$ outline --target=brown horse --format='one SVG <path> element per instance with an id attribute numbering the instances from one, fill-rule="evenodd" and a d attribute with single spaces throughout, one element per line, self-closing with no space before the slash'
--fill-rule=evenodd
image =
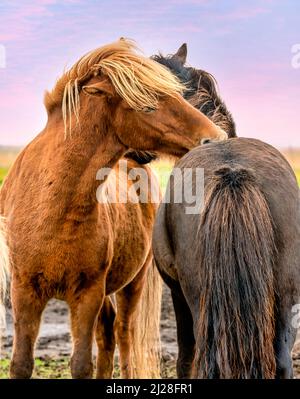
<path id="1" fill-rule="evenodd" d="M 6 219 L 11 265 L 11 292 L 15 330 L 13 352 L 10 373 L 12 378 L 29 378 L 33 369 L 33 352 L 43 310 L 49 299 L 54 297 L 66 300 L 70 307 L 73 347 L 71 370 L 73 378 L 90 378 L 92 374 L 92 343 L 95 330 L 98 347 L 97 378 L 110 377 L 113 369 L 113 356 L 115 345 L 114 328 L 120 352 L 121 374 L 125 377 L 158 375 L 157 366 L 148 348 L 154 349 L 159 315 L 160 282 L 151 266 L 151 233 L 156 205 L 129 203 L 114 204 L 97 201 L 96 194 L 99 183 L 96 179 L 98 169 L 114 167 L 118 161 L 130 148 L 141 151 L 152 151 L 181 156 L 205 137 L 220 140 L 227 137 L 226 133 L 181 97 L 183 87 L 169 71 L 157 63 L 138 54 L 130 41 L 122 40 L 93 51 L 82 58 L 58 80 L 54 89 L 44 97 L 49 119 L 45 129 L 22 151 L 1 188 L 0 211 Z M 117 314 L 108 296 L 116 292 L 117 302 Z M 108 194 L 110 174 L 104 193 Z M 122 174 L 124 185 L 128 176 Z M 2 287 L 5 279 L 1 272 Z"/>
<path id="2" fill-rule="evenodd" d="M 176 187 L 174 179 L 170 179 L 169 186 L 171 202 L 160 204 L 155 224 L 153 238 L 154 258 L 163 278 L 171 289 L 176 316 L 179 351 L 177 366 L 178 377 L 214 378 L 293 378 L 291 352 L 297 331 L 292 307 L 300 302 L 300 195 L 295 175 L 289 164 L 276 149 L 258 140 L 242 138 L 233 138 L 223 143 L 212 143 L 193 149 L 175 165 L 181 170 L 204 168 L 204 206 L 199 214 L 186 214 L 187 202 L 175 203 L 173 194 Z M 191 184 L 195 190 L 195 179 Z"/>

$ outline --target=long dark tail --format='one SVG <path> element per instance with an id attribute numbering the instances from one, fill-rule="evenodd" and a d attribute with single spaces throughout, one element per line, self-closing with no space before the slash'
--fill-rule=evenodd
<path id="1" fill-rule="evenodd" d="M 206 202 L 201 218 L 198 241 L 200 246 L 199 258 L 201 263 L 199 271 L 201 288 L 200 307 L 200 314 L 196 340 L 197 345 L 193 371 L 193 376 L 197 378 L 275 378 L 275 358 L 273 346 L 274 336 L 274 306 L 275 296 L 273 270 L 273 262 L 275 250 L 273 226 L 268 205 L 255 180 L 254 173 L 244 168 L 224 166 L 217 170 L 206 192 Z"/>

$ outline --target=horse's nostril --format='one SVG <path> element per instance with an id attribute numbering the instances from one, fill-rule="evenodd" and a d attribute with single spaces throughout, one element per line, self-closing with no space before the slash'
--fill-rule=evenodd
<path id="1" fill-rule="evenodd" d="M 207 138 L 205 138 L 201 140 L 201 145 L 207 144 L 211 142 L 211 140 Z"/>

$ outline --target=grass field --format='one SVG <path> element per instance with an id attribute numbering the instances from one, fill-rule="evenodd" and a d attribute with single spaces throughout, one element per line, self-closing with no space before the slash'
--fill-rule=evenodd
<path id="1" fill-rule="evenodd" d="M 0 167 L 0 185 L 1 185 L 3 181 L 5 176 L 7 175 L 9 168 L 7 167 Z"/>
<path id="2" fill-rule="evenodd" d="M 54 359 L 47 356 L 43 357 L 39 357 L 35 358 L 35 363 L 34 370 L 32 378 L 37 379 L 71 379 L 70 366 L 70 357 L 68 356 L 59 357 Z M 161 372 L 162 378 L 176 378 L 176 374 L 175 365 L 170 365 L 168 361 L 162 360 L 161 365 Z M 9 371 L 10 359 L 7 358 L 0 360 L 0 380 L 9 378 Z M 117 379 L 120 378 L 120 370 L 117 363 L 115 361 L 113 378 Z M 96 360 L 94 359 L 94 365 Z"/>
<path id="3" fill-rule="evenodd" d="M 69 367 L 69 357 L 63 357 L 58 359 L 36 358 L 35 360 L 35 364 L 33 378 L 42 379 L 67 379 L 71 378 Z M 4 379 L 9 378 L 9 367 L 10 361 L 8 358 L 0 360 L 0 379 Z"/>
<path id="4" fill-rule="evenodd" d="M 20 148 L 8 147 L 1 147 L 0 145 L 0 185 L 1 185 L 4 179 L 17 156 L 20 150 Z"/>
<path id="5" fill-rule="evenodd" d="M 289 149 L 287 150 L 283 150 L 282 152 L 293 168 L 295 172 L 298 182 L 299 187 L 300 185 L 300 149 Z"/>

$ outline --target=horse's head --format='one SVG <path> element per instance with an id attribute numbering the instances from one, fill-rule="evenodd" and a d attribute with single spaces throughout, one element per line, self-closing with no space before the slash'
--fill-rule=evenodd
<path id="1" fill-rule="evenodd" d="M 67 128 L 74 116 L 80 123 L 83 118 L 85 123 L 89 120 L 93 126 L 98 124 L 101 131 L 105 128 L 119 140 L 125 147 L 143 151 L 149 150 L 178 156 L 182 155 L 205 139 L 222 140 L 227 138 L 226 132 L 214 124 L 204 115 L 189 104 L 181 95 L 185 88 L 172 73 L 155 61 L 135 53 L 133 44 L 125 39 L 120 41 L 103 47 L 92 52 L 85 56 L 75 64 L 57 84 L 56 90 L 63 88 L 62 97 L 63 113 Z M 46 106 L 51 108 L 51 101 L 56 95 L 52 92 L 46 96 Z"/>
<path id="2" fill-rule="evenodd" d="M 94 78 L 89 84 L 83 87 L 84 93 L 93 97 L 90 104 L 93 108 L 106 109 L 109 116 L 109 122 L 118 138 L 126 147 L 144 151 L 150 150 L 177 156 L 182 156 L 190 149 L 204 140 L 209 138 L 217 140 L 227 138 L 225 133 L 214 125 L 190 105 L 178 94 L 168 95 L 164 95 L 158 98 L 156 105 L 148 105 L 146 101 L 144 106 L 137 110 L 118 94 L 112 83 L 107 78 L 99 79 Z"/>
<path id="3" fill-rule="evenodd" d="M 231 114 L 228 110 L 225 103 L 223 102 L 218 93 L 216 80 L 211 74 L 203 70 L 193 68 L 186 65 L 187 51 L 187 45 L 184 43 L 175 54 L 164 56 L 160 54 L 151 57 L 156 61 L 165 66 L 178 78 L 181 83 L 185 84 L 187 89 L 184 93 L 184 98 L 192 105 L 209 117 L 213 122 L 224 130 L 225 130 L 229 137 L 236 137 L 235 123 Z"/>

